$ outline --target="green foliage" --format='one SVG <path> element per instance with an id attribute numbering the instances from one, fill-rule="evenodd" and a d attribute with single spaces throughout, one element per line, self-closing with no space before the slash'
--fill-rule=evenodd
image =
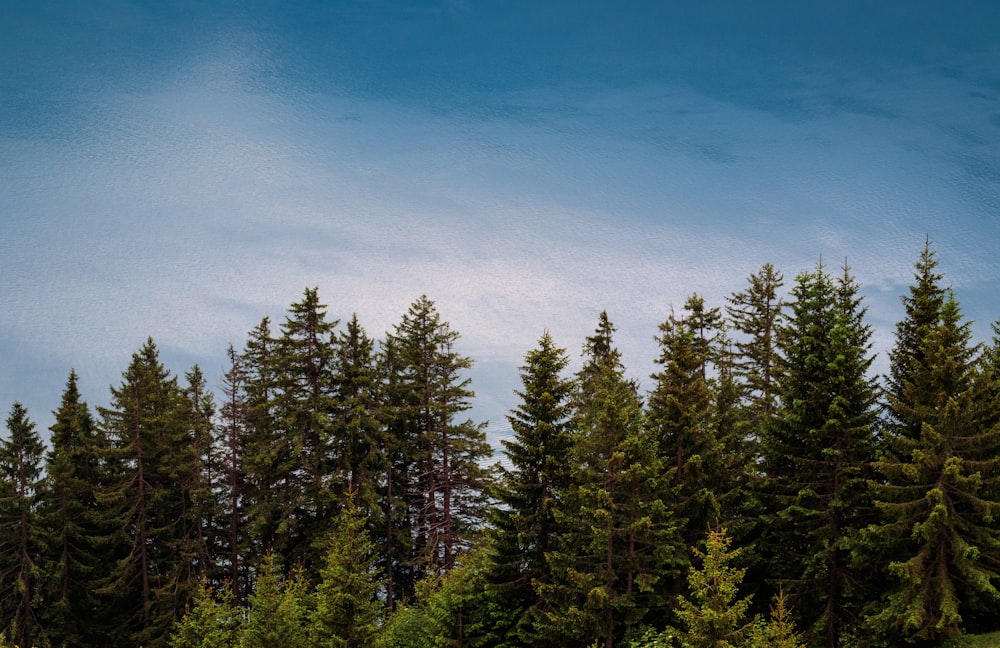
<path id="1" fill-rule="evenodd" d="M 41 535 L 37 511 L 42 482 L 41 476 L 44 446 L 24 406 L 15 401 L 6 420 L 7 438 L 0 438 L 0 625 L 0 630 L 6 632 L 14 644 L 26 648 L 44 640 L 44 630 L 40 624 L 39 611 L 41 605 L 39 567 L 36 563 Z"/>
<path id="2" fill-rule="evenodd" d="M 906 305 L 906 318 L 898 325 L 888 397 L 887 453 L 876 465 L 883 479 L 873 484 L 882 520 L 868 532 L 873 544 L 880 547 L 890 587 L 884 599 L 873 605 L 867 620 L 870 628 L 891 641 L 939 641 L 960 635 L 962 624 L 972 620 L 994 623 L 1000 608 L 1000 533 L 995 520 L 1000 507 L 1000 427 L 996 427 L 996 405 L 993 373 L 970 341 L 970 331 L 951 292 L 940 289 L 934 254 L 925 246 Z"/>
<path id="3" fill-rule="evenodd" d="M 560 530 L 555 518 L 558 495 L 568 487 L 570 478 L 571 414 L 569 402 L 574 383 L 561 375 L 568 363 L 565 350 L 556 347 L 547 332 L 539 341 L 537 348 L 529 352 L 521 369 L 522 390 L 516 392 L 522 402 L 507 416 L 515 436 L 502 440 L 510 467 L 500 467 L 501 478 L 496 490 L 499 504 L 491 513 L 488 535 L 492 554 L 488 579 L 493 593 L 501 602 L 504 611 L 494 617 L 497 640 L 540 644 L 534 625 L 545 602 L 536 595 L 537 587 L 552 582 L 546 556 L 556 543 Z"/>
<path id="4" fill-rule="evenodd" d="M 46 453 L 23 407 L 14 405 L 0 449 L 0 628 L 23 648 L 34 646 L 448 646 L 579 648 L 622 646 L 802 647 L 792 611 L 811 646 L 937 645 L 947 637 L 998 629 L 1000 601 L 1000 321 L 992 347 L 977 346 L 926 245 L 904 306 L 883 394 L 870 376 L 871 336 L 857 284 L 848 270 L 831 277 L 822 266 L 798 276 L 786 304 L 778 294 L 783 278 L 766 264 L 721 312 L 695 295 L 660 325 L 655 386 L 645 406 L 635 381 L 628 378 L 606 312 L 585 344 L 581 370 L 566 378 L 567 356 L 546 333 L 525 357 L 504 460 L 488 470 L 484 426 L 466 418 L 474 397 L 466 374 L 473 361 L 457 352 L 459 338 L 425 296 L 416 300 L 378 349 L 353 316 L 339 332 L 312 288 L 293 306 L 276 334 L 266 318 L 250 333 L 242 354 L 231 349 L 218 412 L 206 378 L 196 366 L 179 381 L 161 363 L 152 339 L 136 352 L 95 423 L 70 373 Z M 702 544 L 698 531 L 715 522 L 718 526 Z M 761 621 L 773 596 L 770 622 Z"/>
<path id="5" fill-rule="evenodd" d="M 309 637 L 309 612 L 311 604 L 307 591 L 307 586 L 301 573 L 294 574 L 290 577 L 283 577 L 276 557 L 267 554 L 260 565 L 253 593 L 248 598 L 249 607 L 245 620 L 239 629 L 237 645 L 241 648 L 272 648 L 277 645 L 286 648 L 308 648 L 313 645 Z"/>
<path id="6" fill-rule="evenodd" d="M 376 598 L 379 587 L 374 566 L 375 548 L 365 529 L 366 520 L 351 502 L 338 515 L 326 554 L 315 594 L 315 605 L 310 614 L 310 639 L 312 644 L 340 648 L 362 647 L 370 645 L 380 625 L 382 605 Z"/>
<path id="7" fill-rule="evenodd" d="M 227 586 L 216 594 L 204 579 L 200 584 L 189 609 L 175 626 L 169 640 L 169 648 L 235 648 L 243 618 L 243 611 L 235 605 L 232 589 Z"/>
<path id="8" fill-rule="evenodd" d="M 733 562 L 739 558 L 740 550 L 730 550 L 731 541 L 725 528 L 709 529 L 704 553 L 693 547 L 694 555 L 701 564 L 700 569 L 692 569 L 688 575 L 689 597 L 680 596 L 675 612 L 681 627 L 674 632 L 683 648 L 733 648 L 744 645 L 754 629 L 754 620 L 747 617 L 751 602 L 751 596 L 737 598 L 746 569 L 733 566 Z"/>
<path id="9" fill-rule="evenodd" d="M 624 368 L 612 340 L 613 326 L 603 312 L 594 336 L 588 338 L 584 348 L 585 364 L 579 373 L 575 397 L 576 425 L 570 459 L 573 467 L 571 484 L 557 496 L 556 522 L 561 528 L 558 541 L 546 555 L 552 583 L 536 583 L 538 593 L 549 605 L 536 625 L 543 641 L 555 644 L 584 646 L 597 636 L 607 648 L 639 628 L 649 610 L 664 605 L 666 596 L 661 584 L 676 576 L 680 561 L 677 531 L 664 503 L 668 495 L 655 438 L 646 426 L 635 384 L 624 377 Z"/>
<path id="10" fill-rule="evenodd" d="M 779 329 L 782 371 L 776 383 L 779 404 L 763 442 L 765 472 L 763 486 L 768 508 L 768 525 L 761 543 L 769 577 L 786 587 L 815 643 L 833 647 L 839 645 L 839 636 L 857 615 L 863 601 L 852 562 L 853 550 L 860 530 L 866 526 L 874 513 L 867 487 L 870 463 L 875 457 L 876 389 L 867 373 L 872 361 L 869 348 L 871 330 L 865 323 L 858 288 L 846 267 L 839 280 L 832 278 L 820 264 L 815 271 L 800 274 L 793 289 L 789 316 Z"/>
<path id="11" fill-rule="evenodd" d="M 55 647 L 89 645 L 99 641 L 101 618 L 95 618 L 98 602 L 93 590 L 97 570 L 102 560 L 97 544 L 101 533 L 96 521 L 97 493 L 100 482 L 100 461 L 102 445 L 89 410 L 79 393 L 76 373 L 71 371 L 51 428 L 51 448 L 46 457 L 46 474 L 39 509 L 43 538 L 40 564 L 43 577 L 43 598 L 46 602 L 39 613 L 50 641 Z"/>
<path id="12" fill-rule="evenodd" d="M 750 636 L 748 648 L 804 648 L 804 644 L 792 618 L 791 611 L 787 605 L 784 591 L 780 589 L 775 598 L 775 602 L 770 609 L 770 617 L 767 623 L 756 622 Z"/>

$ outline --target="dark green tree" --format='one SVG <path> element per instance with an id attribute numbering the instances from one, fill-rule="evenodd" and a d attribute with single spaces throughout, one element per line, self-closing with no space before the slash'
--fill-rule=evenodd
<path id="1" fill-rule="evenodd" d="M 864 312 L 856 284 L 845 265 L 842 277 L 833 279 L 820 264 L 815 271 L 800 274 L 792 291 L 791 314 L 778 331 L 783 367 L 776 386 L 780 404 L 763 443 L 767 492 L 772 496 L 769 523 L 770 535 L 763 544 L 769 548 L 769 573 L 785 585 L 816 645 L 838 646 L 842 633 L 850 629 L 862 602 L 851 558 L 861 530 L 872 520 L 873 509 L 866 486 L 875 450 L 875 385 L 867 373 L 873 359 L 870 350 L 871 329 L 863 322 Z"/>
<path id="2" fill-rule="evenodd" d="M 281 329 L 273 359 L 275 386 L 272 405 L 282 443 L 288 445 L 288 463 L 278 475 L 282 489 L 290 492 L 284 497 L 285 510 L 281 511 L 282 522 L 278 526 L 279 543 L 276 549 L 288 568 L 297 562 L 308 569 L 319 565 L 321 552 L 317 541 L 328 533 L 335 506 L 331 480 L 333 468 L 332 445 L 332 421 L 335 409 L 335 331 L 338 321 L 327 319 L 326 305 L 319 303 L 317 288 L 307 288 L 301 301 L 292 304 Z"/>
<path id="3" fill-rule="evenodd" d="M 471 360 L 453 350 L 460 335 L 442 321 L 433 302 L 423 295 L 412 304 L 389 338 L 394 376 L 389 378 L 395 393 L 394 431 L 400 444 L 413 452 L 413 464 L 406 490 L 413 531 L 413 562 L 426 571 L 439 573 L 451 570 L 459 554 L 468 549 L 473 536 L 483 519 L 486 477 L 480 461 L 491 452 L 485 438 L 484 426 L 459 417 L 471 407 L 470 400 L 475 393 L 469 388 L 470 380 L 462 374 L 471 367 Z"/>
<path id="4" fill-rule="evenodd" d="M 197 524 L 189 479 L 198 472 L 200 464 L 191 427 L 188 404 L 176 378 L 161 364 L 157 347 L 150 338 L 134 355 L 119 387 L 111 389 L 111 406 L 99 409 L 102 425 L 112 447 L 109 459 L 112 468 L 106 490 L 99 495 L 109 516 L 102 523 L 116 525 L 111 536 L 101 541 L 114 562 L 96 592 L 104 597 L 119 615 L 115 628 L 124 635 L 117 641 L 132 641 L 148 647 L 164 646 L 175 619 L 179 619 L 198 584 L 198 574 L 190 549 Z"/>
<path id="5" fill-rule="evenodd" d="M 2 630 L 15 645 L 25 648 L 44 643 L 45 634 L 40 622 L 40 567 L 39 563 L 41 531 L 38 516 L 39 497 L 42 491 L 42 465 L 44 446 L 24 406 L 15 401 L 6 420 L 7 437 L 0 440 L 0 609 Z"/>
<path id="6" fill-rule="evenodd" d="M 577 376 L 577 390 L 574 396 L 575 428 L 570 458 L 573 469 L 570 486 L 557 495 L 556 522 L 563 528 L 557 543 L 547 555 L 552 583 L 537 586 L 549 607 L 539 629 L 549 643 L 561 641 L 565 646 L 588 645 L 596 638 L 609 648 L 641 626 L 648 612 L 666 604 L 660 581 L 676 576 L 679 565 L 678 537 L 663 500 L 668 494 L 663 483 L 663 473 L 655 439 L 644 423 L 642 405 L 634 382 L 626 378 L 619 354 L 612 341 L 614 328 L 603 312 L 594 335 L 587 339 L 584 350 L 585 364 Z"/>
<path id="7" fill-rule="evenodd" d="M 43 593 L 45 604 L 40 612 L 50 641 L 54 647 L 100 644 L 101 635 L 97 626 L 99 613 L 98 603 L 94 595 L 94 582 L 103 559 L 98 542 L 103 533 L 97 525 L 97 493 L 101 483 L 101 459 L 103 446 L 87 404 L 82 400 L 75 371 L 71 371 L 50 431 L 51 448 L 47 454 L 45 469 L 46 474 L 39 512 L 41 526 L 44 530 Z"/>
<path id="8" fill-rule="evenodd" d="M 490 586 L 503 603 L 503 609 L 494 619 L 494 630 L 501 645 L 545 645 L 544 636 L 538 636 L 535 626 L 546 607 L 545 599 L 537 595 L 538 585 L 551 583 L 546 555 L 556 544 L 558 528 L 555 518 L 556 497 L 570 486 L 569 454 L 571 446 L 572 412 L 570 402 L 574 383 L 562 375 L 568 364 L 566 350 L 556 347 L 548 331 L 540 339 L 537 347 L 528 353 L 520 370 L 522 389 L 516 392 L 521 402 L 507 417 L 514 437 L 501 440 L 510 467 L 501 466 L 497 494 L 498 506 L 492 509 L 490 538 L 492 563 L 487 572 Z"/>
<path id="9" fill-rule="evenodd" d="M 729 465 L 725 444 L 716 427 L 715 411 L 717 388 L 716 379 L 709 375 L 708 367 L 718 365 L 722 350 L 716 347 L 714 339 L 721 324 L 719 309 L 707 309 L 701 297 L 694 295 L 685 302 L 686 313 L 679 317 L 672 313 L 660 326 L 659 342 L 662 353 L 656 362 L 663 368 L 652 376 L 656 384 L 649 398 L 647 415 L 671 490 L 670 506 L 672 513 L 685 530 L 682 534 L 685 546 L 694 546 L 704 535 L 704 530 L 723 516 L 722 501 L 733 502 L 740 467 Z M 736 513 L 729 507 L 725 515 L 732 518 Z"/>
<path id="10" fill-rule="evenodd" d="M 783 285 L 783 276 L 768 262 L 748 278 L 748 285 L 745 290 L 736 292 L 729 298 L 726 310 L 733 329 L 740 336 L 735 342 L 737 358 L 736 373 L 741 378 L 749 404 L 748 412 L 753 420 L 751 434 L 758 434 L 763 421 L 775 413 L 778 403 L 776 380 L 781 370 L 778 351 L 778 330 L 784 305 L 779 292 Z"/>
<path id="11" fill-rule="evenodd" d="M 246 545 L 243 537 L 246 524 L 246 477 L 243 464 L 248 424 L 245 366 L 241 357 L 231 345 L 227 349 L 229 367 L 222 378 L 221 387 L 223 398 L 215 431 L 214 447 L 218 458 L 218 476 L 214 488 L 218 510 L 216 526 L 218 540 L 215 549 L 216 560 L 221 564 L 235 603 L 243 603 L 249 577 L 246 564 L 241 555 L 241 547 Z"/>
<path id="12" fill-rule="evenodd" d="M 354 315 L 337 339 L 334 361 L 334 407 L 331 424 L 332 485 L 338 507 L 355 506 L 360 509 L 370 533 L 375 533 L 383 527 L 379 493 L 386 470 L 387 459 L 383 451 L 388 441 L 382 413 L 383 408 L 379 369 L 377 365 L 373 339 L 369 338 Z"/>
<path id="13" fill-rule="evenodd" d="M 258 564 L 264 556 L 283 549 L 281 538 L 286 534 L 290 511 L 293 507 L 296 494 L 287 482 L 287 474 L 294 470 L 297 458 L 291 438 L 284 434 L 275 406 L 278 393 L 276 370 L 277 341 L 273 337 L 269 319 L 265 317 L 250 331 L 233 380 L 239 380 L 242 396 L 238 402 L 240 418 L 236 424 L 243 426 L 242 450 L 240 463 L 245 481 L 240 500 L 246 516 L 244 532 L 240 534 L 242 559 L 247 564 Z"/>
<path id="14" fill-rule="evenodd" d="M 936 642 L 959 634 L 966 623 L 995 627 L 1000 605 L 1000 532 L 995 522 L 1000 509 L 1000 428 L 996 427 L 994 380 L 988 361 L 983 360 L 980 346 L 972 344 L 969 323 L 964 321 L 953 293 L 941 287 L 935 255 L 926 244 L 909 295 L 903 299 L 905 316 L 897 327 L 887 390 L 886 454 L 876 463 L 881 479 L 874 484 L 876 501 L 882 513 L 881 525 L 871 532 L 885 553 L 890 585 L 888 595 L 872 607 L 868 626 L 892 640 Z"/>

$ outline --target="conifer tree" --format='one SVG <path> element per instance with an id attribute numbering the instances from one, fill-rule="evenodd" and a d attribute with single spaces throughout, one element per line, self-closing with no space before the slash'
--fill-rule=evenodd
<path id="1" fill-rule="evenodd" d="M 40 621 L 40 566 L 37 561 L 40 554 L 40 529 L 38 517 L 38 507 L 42 483 L 42 465 L 44 446 L 24 406 L 15 401 L 6 420 L 7 437 L 0 440 L 0 615 L 0 627 L 17 647 L 29 648 L 46 640 Z"/>
<path id="2" fill-rule="evenodd" d="M 221 531 L 217 528 L 220 509 L 217 487 L 221 472 L 221 463 L 214 443 L 215 427 L 214 420 L 216 411 L 213 393 L 208 390 L 205 378 L 199 366 L 195 365 L 185 376 L 186 385 L 182 391 L 183 397 L 181 420 L 185 428 L 183 435 L 189 441 L 183 471 L 177 474 L 182 507 L 181 516 L 184 521 L 179 546 L 184 568 L 179 577 L 189 595 L 194 593 L 193 587 L 207 576 L 217 580 L 223 578 L 216 568 Z"/>
<path id="3" fill-rule="evenodd" d="M 639 627 L 649 610 L 664 605 L 665 599 L 659 585 L 664 578 L 676 575 L 678 564 L 677 534 L 664 505 L 665 492 L 655 439 L 644 424 L 641 402 L 634 382 L 625 378 L 619 354 L 612 341 L 614 328 L 603 312 L 594 335 L 585 341 L 585 364 L 577 376 L 578 386 L 574 399 L 576 428 L 570 457 L 574 470 L 569 487 L 557 497 L 556 522 L 563 527 L 557 544 L 547 556 L 553 582 L 538 587 L 550 607 L 541 626 L 550 641 L 562 641 L 564 645 L 586 645 L 595 637 L 608 648 Z"/>
<path id="4" fill-rule="evenodd" d="M 776 382 L 781 370 L 778 351 L 778 329 L 784 304 L 779 292 L 785 279 L 770 263 L 766 263 L 755 273 L 749 276 L 747 289 L 735 293 L 729 298 L 726 310 L 733 328 L 741 337 L 735 341 L 738 360 L 736 371 L 743 383 L 749 403 L 748 413 L 753 419 L 751 434 L 758 434 L 763 421 L 775 412 L 778 402 Z"/>
<path id="5" fill-rule="evenodd" d="M 683 648 L 736 648 L 744 646 L 752 635 L 755 626 L 754 620 L 748 617 L 752 597 L 736 598 L 747 569 L 731 565 L 739 557 L 740 549 L 730 549 L 731 539 L 724 527 L 709 528 L 705 551 L 692 547 L 696 559 L 701 566 L 688 572 L 689 597 L 680 596 L 676 613 L 682 627 L 674 631 Z"/>
<path id="6" fill-rule="evenodd" d="M 116 526 L 112 536 L 102 541 L 112 554 L 114 564 L 96 592 L 107 598 L 120 616 L 116 625 L 130 640 L 152 648 L 165 645 L 170 629 L 197 587 L 197 576 L 188 550 L 194 510 L 189 490 L 183 482 L 196 471 L 199 464 L 189 426 L 185 398 L 176 378 L 162 365 L 156 345 L 150 338 L 133 357 L 120 386 L 111 390 L 111 406 L 98 409 L 113 452 L 110 458 L 115 469 L 107 488 L 100 496 Z"/>
<path id="7" fill-rule="evenodd" d="M 243 545 L 240 552 L 247 564 L 258 564 L 264 556 L 283 549 L 278 536 L 288 524 L 291 499 L 296 495 L 286 482 L 286 475 L 294 469 L 296 457 L 290 436 L 284 434 L 274 405 L 278 394 L 276 367 L 277 342 L 272 335 L 269 317 L 265 317 L 249 332 L 247 341 L 239 362 L 239 376 L 244 394 L 241 405 L 244 417 L 245 431 L 241 464 L 246 482 L 242 499 L 246 513 L 245 533 L 241 534 Z"/>
<path id="8" fill-rule="evenodd" d="M 442 321 L 432 301 L 422 296 L 412 304 L 389 338 L 393 354 L 392 379 L 396 393 L 396 433 L 404 438 L 399 440 L 413 450 L 414 474 L 410 475 L 408 503 L 413 521 L 414 561 L 425 570 L 438 573 L 450 570 L 459 554 L 469 548 L 472 535 L 483 518 L 483 499 L 486 482 L 480 460 L 489 453 L 483 425 L 458 418 L 471 407 L 470 400 L 474 393 L 469 387 L 470 379 L 461 374 L 471 366 L 471 359 L 453 351 L 459 334 Z"/>
<path id="9" fill-rule="evenodd" d="M 367 336 L 355 313 L 337 339 L 334 361 L 334 407 L 331 424 L 332 484 L 337 507 L 354 506 L 360 509 L 370 531 L 382 528 L 379 498 L 379 491 L 386 468 L 386 458 L 383 451 L 387 442 L 382 410 L 379 369 L 376 363 L 373 340 Z"/>
<path id="10" fill-rule="evenodd" d="M 659 453 L 672 488 L 670 503 L 672 513 L 687 531 L 682 534 L 685 546 L 693 546 L 703 535 L 705 528 L 722 516 L 722 499 L 731 500 L 737 482 L 731 478 L 737 475 L 727 463 L 726 450 L 716 428 L 715 409 L 716 386 L 714 379 L 709 377 L 708 367 L 717 363 L 721 351 L 715 347 L 713 339 L 721 323 L 718 309 L 706 309 L 701 297 L 694 295 L 685 302 L 686 315 L 679 317 L 672 313 L 660 326 L 661 335 L 657 339 L 661 346 L 661 354 L 657 361 L 664 368 L 652 376 L 657 381 L 649 399 L 648 420 L 657 441 Z"/>
<path id="11" fill-rule="evenodd" d="M 926 244 L 909 295 L 903 299 L 906 317 L 898 324 L 891 360 L 887 394 L 889 418 L 886 427 L 887 453 L 876 465 L 882 480 L 874 485 L 877 504 L 883 515 L 881 526 L 872 530 L 878 545 L 884 547 L 891 587 L 885 599 L 872 607 L 868 626 L 895 641 L 937 641 L 960 634 L 963 625 L 973 619 L 994 625 L 1000 604 L 1000 535 L 995 522 L 1000 506 L 1000 429 L 995 424 L 994 380 L 978 346 L 971 343 L 970 323 L 964 321 L 953 293 L 941 287 L 935 255 Z"/>
<path id="12" fill-rule="evenodd" d="M 769 518 L 770 539 L 763 544 L 777 550 L 770 554 L 770 573 L 786 585 L 815 643 L 834 647 L 858 611 L 857 576 L 851 568 L 851 552 L 873 511 L 866 488 L 869 466 L 874 457 L 875 388 L 867 373 L 871 363 L 870 329 L 863 321 L 864 313 L 857 286 L 846 267 L 840 280 L 833 279 L 820 264 L 815 271 L 800 274 L 792 291 L 791 315 L 779 331 L 783 370 L 776 385 L 781 402 L 764 444 L 767 487 L 774 505 Z"/>
<path id="13" fill-rule="evenodd" d="M 371 645 L 380 626 L 382 604 L 376 598 L 380 586 L 375 569 L 375 546 L 371 541 L 365 528 L 366 521 L 357 507 L 349 500 L 345 507 L 339 512 L 320 573 L 320 580 L 315 593 L 315 604 L 310 613 L 309 629 L 312 645 L 336 648 L 363 648 Z"/>
<path id="14" fill-rule="evenodd" d="M 247 415 L 246 376 L 242 358 L 230 344 L 227 350 L 229 367 L 222 378 L 221 388 L 223 396 L 214 444 L 219 457 L 219 473 L 217 486 L 218 522 L 219 543 L 216 550 L 217 559 L 225 566 L 225 576 L 236 604 L 242 604 L 248 578 L 246 565 L 241 555 L 241 547 L 245 545 L 243 538 L 246 521 L 246 504 L 244 500 L 246 488 L 246 477 L 243 464 L 248 424 Z"/>
<path id="15" fill-rule="evenodd" d="M 509 468 L 501 466 L 497 495 L 499 506 L 492 509 L 490 538 L 493 562 L 487 574 L 490 585 L 505 604 L 494 629 L 508 644 L 546 645 L 534 628 L 545 607 L 545 600 L 537 595 L 538 585 L 551 583 L 546 556 L 555 546 L 559 531 L 555 518 L 556 498 L 570 486 L 571 411 L 569 399 L 572 395 L 573 382 L 562 375 L 569 362 L 564 349 L 556 347 L 549 333 L 545 332 L 534 349 L 528 353 L 520 370 L 522 389 L 516 393 L 521 403 L 507 416 L 514 438 L 501 440 L 509 462 Z"/>
<path id="16" fill-rule="evenodd" d="M 312 542 L 329 532 L 329 522 L 335 509 L 331 480 L 332 466 L 332 420 L 335 408 L 335 378 L 333 373 L 336 353 L 334 339 L 337 320 L 327 320 L 326 305 L 319 303 L 317 288 L 307 288 L 301 301 L 292 304 L 282 326 L 273 361 L 275 384 L 273 411 L 283 443 L 289 445 L 288 463 L 278 474 L 284 495 L 282 521 L 278 527 L 279 544 L 277 548 L 287 567 L 299 563 L 307 568 L 319 564 L 319 550 Z"/>
<path id="17" fill-rule="evenodd" d="M 102 447 L 93 418 L 79 391 L 77 374 L 71 370 L 59 407 L 54 413 L 55 421 L 51 428 L 51 448 L 47 455 L 45 467 L 46 474 L 39 514 L 44 534 L 43 597 L 46 603 L 40 612 L 50 641 L 53 647 L 92 645 L 101 641 L 97 626 L 98 606 L 94 593 L 94 582 L 103 559 L 98 542 L 101 532 L 97 525 L 97 493 L 101 482 L 100 463 Z"/>
<path id="18" fill-rule="evenodd" d="M 170 648 L 237 648 L 238 633 L 242 622 L 242 610 L 235 604 L 232 590 L 225 586 L 217 594 L 204 578 L 198 588 L 189 608 L 175 626 L 168 643 Z"/>
<path id="19" fill-rule="evenodd" d="M 383 379 L 380 389 L 383 421 L 385 426 L 383 454 L 385 458 L 382 486 L 379 492 L 381 524 L 372 532 L 372 539 L 379 548 L 379 568 L 384 575 L 386 607 L 391 611 L 396 610 L 398 604 L 407 601 L 414 595 L 418 569 L 412 560 L 414 517 L 410 503 L 415 485 L 416 443 L 408 417 L 411 391 L 403 373 L 396 342 L 389 336 L 383 343 L 377 362 L 379 376 Z"/>
<path id="20" fill-rule="evenodd" d="M 249 604 L 245 619 L 238 629 L 237 645 L 241 648 L 273 648 L 278 645 L 287 648 L 309 648 L 313 645 L 308 636 L 308 618 L 310 605 L 307 583 L 300 571 L 286 577 L 282 572 L 277 556 L 266 555 L 257 568 L 257 578 L 252 592 L 247 599 Z"/>

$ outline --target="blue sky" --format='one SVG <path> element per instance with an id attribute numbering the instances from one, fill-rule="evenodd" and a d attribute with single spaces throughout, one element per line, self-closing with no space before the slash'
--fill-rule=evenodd
<path id="1" fill-rule="evenodd" d="M 863 285 L 879 350 L 888 348 L 914 261 L 927 234 L 938 251 L 944 271 L 981 338 L 1000 314 L 996 288 L 1000 270 L 1000 10 L 991 2 L 530 2 L 524 1 L 178 2 L 0 2 L 0 408 L 20 399 L 46 428 L 70 368 L 77 368 L 86 400 L 100 406 L 147 335 L 158 341 L 168 367 L 180 374 L 197 361 L 214 384 L 223 368 L 227 344 L 239 346 L 264 314 L 278 320 L 306 286 L 317 286 L 332 315 L 344 319 L 355 311 L 370 334 L 380 338 L 424 292 L 462 337 L 460 350 L 475 359 L 476 418 L 490 419 L 493 438 L 503 432 L 521 359 L 546 328 L 575 358 L 603 308 L 609 312 L 631 373 L 642 380 L 654 369 L 656 325 L 695 291 L 717 306 L 764 262 L 774 262 L 791 279 L 820 260 L 839 266 L 846 257 Z"/>

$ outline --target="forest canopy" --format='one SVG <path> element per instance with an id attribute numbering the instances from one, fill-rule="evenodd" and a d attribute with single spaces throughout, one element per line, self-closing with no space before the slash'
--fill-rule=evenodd
<path id="1" fill-rule="evenodd" d="M 914 264 L 884 376 L 873 375 L 873 333 L 852 269 L 817 265 L 789 280 L 767 263 L 722 303 L 711 305 L 694 293 L 653 332 L 659 351 L 648 392 L 627 374 L 608 313 L 599 313 L 593 334 L 582 340 L 580 369 L 569 373 L 570 353 L 546 331 L 526 353 L 507 418 L 512 432 L 494 457 L 481 422 L 469 417 L 474 395 L 459 337 L 426 295 L 416 299 L 382 340 L 370 337 L 355 315 L 340 321 L 309 287 L 279 323 L 263 317 L 239 348 L 229 347 L 221 386 L 212 390 L 197 365 L 179 376 L 165 367 L 152 338 L 135 351 L 105 406 L 90 408 L 70 370 L 46 443 L 23 405 L 10 405 L 0 452 L 0 645 L 33 646 L 421 646 L 829 646 L 935 645 L 962 634 L 1000 630 L 1000 338 L 977 342 L 927 243 Z"/>

